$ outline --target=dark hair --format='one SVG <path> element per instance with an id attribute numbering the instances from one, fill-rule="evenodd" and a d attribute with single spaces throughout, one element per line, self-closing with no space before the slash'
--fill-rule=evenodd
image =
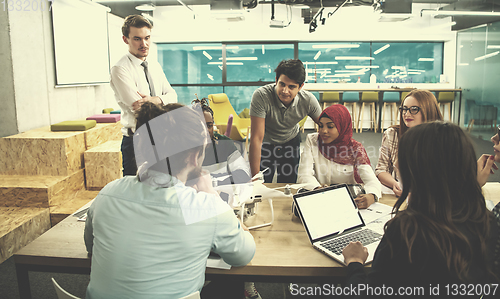
<path id="1" fill-rule="evenodd" d="M 152 25 L 147 19 L 140 15 L 131 15 L 127 16 L 122 27 L 122 32 L 123 36 L 127 37 L 128 39 L 130 31 L 130 27 L 142 28 L 145 27 L 152 29 L 153 27 Z"/>
<path id="2" fill-rule="evenodd" d="M 197 111 L 187 106 L 177 103 L 171 103 L 166 105 L 160 104 L 160 105 L 149 102 L 145 102 L 136 113 L 137 122 L 136 129 L 134 136 L 134 148 L 140 176 L 142 173 L 140 166 L 146 161 L 149 163 L 146 169 L 152 166 L 159 161 L 168 158 L 170 175 L 176 175 L 186 167 L 186 158 L 194 152 L 202 153 L 203 145 L 207 140 L 208 134 L 201 111 Z M 151 150 L 153 144 L 155 153 L 158 157 L 151 163 L 151 157 L 154 157 Z M 142 130 L 146 134 L 140 134 L 140 128 L 147 124 L 147 131 Z M 162 154 L 170 152 L 174 154 Z"/>
<path id="3" fill-rule="evenodd" d="M 201 99 L 196 99 L 191 102 L 194 109 L 198 105 L 200 106 L 203 112 L 208 112 L 211 114 L 212 118 L 214 117 L 214 113 L 212 109 L 210 108 L 208 99 L 207 98 L 203 98 L 200 100 Z"/>
<path id="4" fill-rule="evenodd" d="M 435 121 L 422 124 L 410 129 L 401 137 L 398 154 L 399 170 L 403 185 L 403 190 L 393 209 L 396 216 L 386 224 L 385 230 L 393 225 L 398 228 L 408 248 L 409 261 L 412 261 L 413 248 L 417 237 L 424 240 L 417 245 L 437 248 L 445 259 L 446 264 L 451 273 L 455 273 L 460 280 L 467 281 L 471 279 L 468 272 L 472 261 L 472 247 L 465 235 L 457 229 L 456 224 L 465 224 L 480 241 L 482 264 L 492 274 L 486 261 L 487 251 L 487 239 L 489 235 L 491 213 L 487 210 L 480 186 L 477 180 L 477 165 L 475 152 L 472 143 L 459 126 L 441 121 Z M 404 210 L 399 210 L 408 197 L 408 207 Z"/>
<path id="5" fill-rule="evenodd" d="M 276 68 L 275 70 L 276 76 L 276 80 L 277 82 L 281 75 L 285 75 L 292 80 L 296 81 L 301 87 L 305 80 L 305 69 L 303 63 L 298 59 L 290 59 L 286 60 L 282 60 Z"/>

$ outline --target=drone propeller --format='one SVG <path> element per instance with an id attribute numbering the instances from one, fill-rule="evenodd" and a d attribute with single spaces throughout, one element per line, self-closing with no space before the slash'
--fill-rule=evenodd
<path id="1" fill-rule="evenodd" d="M 304 183 L 302 184 L 288 184 L 284 186 L 274 188 L 270 188 L 275 190 L 289 188 L 294 189 L 298 189 L 307 185 L 309 184 Z"/>

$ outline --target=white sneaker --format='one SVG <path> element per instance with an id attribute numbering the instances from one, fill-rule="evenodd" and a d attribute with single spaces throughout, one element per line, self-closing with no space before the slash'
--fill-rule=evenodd
<path id="1" fill-rule="evenodd" d="M 262 299 L 260 295 L 256 289 L 255 286 L 254 282 L 245 282 L 244 285 L 244 289 L 245 299 Z"/>

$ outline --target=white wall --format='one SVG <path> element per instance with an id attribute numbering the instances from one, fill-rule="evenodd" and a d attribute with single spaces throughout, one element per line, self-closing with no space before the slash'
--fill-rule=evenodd
<path id="1" fill-rule="evenodd" d="M 67 120 L 83 119 L 88 116 L 99 113 L 106 107 L 118 108 L 109 84 L 90 86 L 55 88 L 55 73 L 52 29 L 50 13 L 46 10 L 43 12 L 39 10 L 26 12 L 14 10 L 8 13 L 8 23 L 13 74 L 13 92 L 7 92 L 6 96 L 15 100 L 17 132 L 9 132 L 0 127 L 0 135 L 5 136 L 45 126 Z"/>
<path id="2" fill-rule="evenodd" d="M 2 92 L 0 96 L 0 103 L 1 107 L 0 112 L 0 137 L 11 135 L 17 133 L 16 109 L 15 104 L 14 91 L 13 72 L 10 42 L 8 11 L 0 10 L 0 85 L 0 89 Z"/>

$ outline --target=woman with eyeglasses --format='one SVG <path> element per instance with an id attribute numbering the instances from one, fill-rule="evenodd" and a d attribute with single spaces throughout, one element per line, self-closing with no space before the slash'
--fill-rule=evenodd
<path id="1" fill-rule="evenodd" d="M 402 193 L 399 183 L 400 180 L 397 165 L 398 145 L 399 141 L 408 129 L 416 126 L 422 123 L 438 120 L 443 120 L 436 98 L 431 91 L 415 89 L 407 94 L 400 108 L 400 124 L 389 127 L 384 133 L 380 149 L 379 157 L 375 172 L 376 176 L 383 185 L 391 189 L 399 197 Z"/>

